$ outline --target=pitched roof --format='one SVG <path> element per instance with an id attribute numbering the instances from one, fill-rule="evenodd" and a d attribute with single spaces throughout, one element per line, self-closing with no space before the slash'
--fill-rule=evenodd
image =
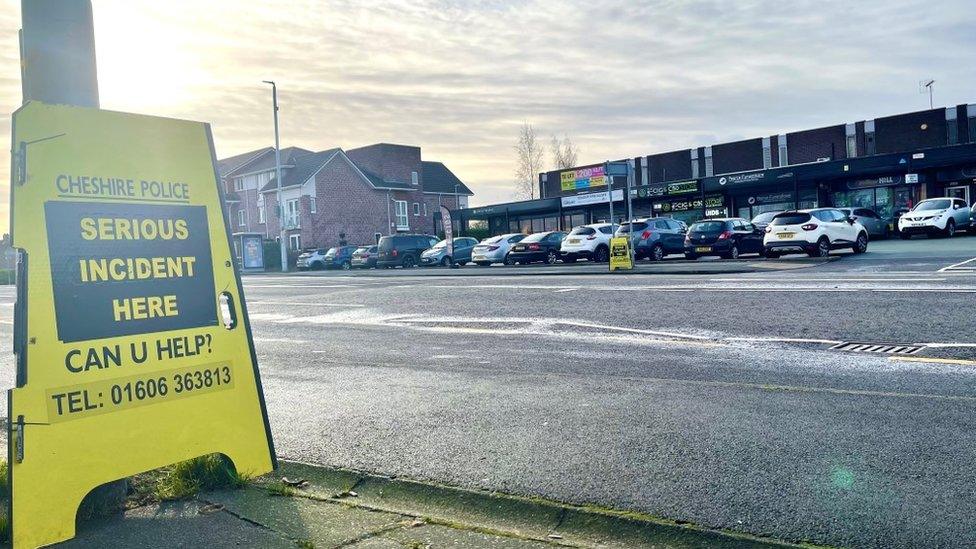
<path id="1" fill-rule="evenodd" d="M 284 172 L 282 182 L 282 188 L 302 185 L 320 168 L 340 150 L 339 148 L 333 148 L 318 152 L 309 152 L 305 154 L 292 154 L 289 159 L 289 164 L 293 166 Z M 277 186 L 277 180 L 273 176 L 269 181 L 261 190 L 261 192 L 276 190 Z"/>
<path id="2" fill-rule="evenodd" d="M 255 150 L 218 160 L 218 171 L 221 177 L 223 177 L 252 160 L 261 154 L 274 149 L 270 147 L 267 147 Z"/>
<path id="3" fill-rule="evenodd" d="M 396 189 L 411 190 L 415 187 L 410 183 L 387 180 L 385 180 L 381 177 L 356 164 L 362 173 L 366 176 L 370 183 L 374 188 L 387 189 Z"/>
<path id="4" fill-rule="evenodd" d="M 424 192 L 433 193 L 454 194 L 456 189 L 458 194 L 472 196 L 474 193 L 452 172 L 442 162 L 428 161 L 422 161 L 423 179 L 423 184 Z"/>
<path id="5" fill-rule="evenodd" d="M 275 167 L 274 147 L 260 149 L 218 161 L 218 168 L 222 178 L 238 173 L 248 173 L 268 170 Z M 281 164 L 288 167 L 293 164 L 295 158 L 302 155 L 310 154 L 312 151 L 297 147 L 287 147 L 281 149 Z"/>

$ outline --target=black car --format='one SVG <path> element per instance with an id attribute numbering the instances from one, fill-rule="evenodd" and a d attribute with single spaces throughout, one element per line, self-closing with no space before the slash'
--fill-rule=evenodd
<path id="1" fill-rule="evenodd" d="M 512 246 L 508 256 L 515 264 L 525 264 L 542 261 L 548 264 L 554 264 L 560 258 L 560 246 L 567 233 L 560 231 L 548 231 L 531 234 Z"/>
<path id="2" fill-rule="evenodd" d="M 409 268 L 417 265 L 422 252 L 437 243 L 438 239 L 434 236 L 421 234 L 399 234 L 381 237 L 377 246 L 377 256 L 376 267 L 381 268 L 390 268 L 398 266 Z"/>
<path id="3" fill-rule="evenodd" d="M 352 255 L 358 247 L 349 245 L 330 248 L 326 253 L 323 262 L 326 269 L 335 269 L 350 270 Z"/>
<path id="4" fill-rule="evenodd" d="M 740 218 L 721 218 L 700 221 L 690 226 L 685 242 L 685 255 L 687 259 L 696 259 L 702 256 L 719 256 L 725 259 L 736 259 L 742 254 L 753 253 L 763 256 L 765 252 L 763 241 L 764 233 L 747 220 Z"/>

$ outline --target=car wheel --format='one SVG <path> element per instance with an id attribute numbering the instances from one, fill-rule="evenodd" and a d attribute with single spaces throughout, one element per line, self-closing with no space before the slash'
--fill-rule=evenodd
<path id="1" fill-rule="evenodd" d="M 414 259 L 412 255 L 406 255 L 402 260 L 400 265 L 404 268 L 413 268 L 416 264 Z"/>
<path id="2" fill-rule="evenodd" d="M 503 264 L 507 266 L 511 266 L 516 264 L 517 262 L 512 258 L 507 253 L 503 261 Z"/>
<path id="3" fill-rule="evenodd" d="M 609 250 L 607 247 L 600 245 L 602 246 L 598 246 L 594 252 L 593 257 L 594 262 L 603 263 L 609 261 Z"/>
<path id="4" fill-rule="evenodd" d="M 340 269 L 343 270 L 350 270 L 351 268 L 351 263 L 348 261 L 343 261 L 340 265 Z"/>
<path id="5" fill-rule="evenodd" d="M 854 254 L 861 254 L 867 252 L 868 242 L 868 236 L 863 232 L 859 234 L 853 247 Z"/>
<path id="6" fill-rule="evenodd" d="M 909 240 L 911 237 L 911 235 L 905 232 L 901 231 L 899 231 L 899 238 L 903 240 Z"/>
<path id="7" fill-rule="evenodd" d="M 664 259 L 665 255 L 663 246 L 659 244 L 655 244 L 652 248 L 650 258 L 655 261 L 660 261 Z"/>
<path id="8" fill-rule="evenodd" d="M 440 262 L 441 267 L 445 267 L 449 266 L 451 262 L 449 257 L 445 256 Z"/>
<path id="9" fill-rule="evenodd" d="M 688 260 L 696 260 L 700 257 L 695 254 L 691 253 L 685 253 L 685 258 Z"/>
<path id="10" fill-rule="evenodd" d="M 814 249 L 807 254 L 813 257 L 825 257 L 829 256 L 830 250 L 830 243 L 828 238 L 824 236 L 819 239 Z"/>
<path id="11" fill-rule="evenodd" d="M 316 271 L 320 270 L 324 270 L 324 263 L 320 262 L 315 262 L 311 264 L 311 269 Z"/>
<path id="12" fill-rule="evenodd" d="M 953 219 L 949 219 L 943 234 L 945 237 L 950 238 L 954 236 L 956 231 L 955 221 Z"/>
<path id="13" fill-rule="evenodd" d="M 737 245 L 733 243 L 731 248 L 728 253 L 721 256 L 724 259 L 739 259 L 739 250 Z"/>
<path id="14" fill-rule="evenodd" d="M 554 250 L 550 250 L 546 256 L 545 262 L 550 265 L 555 264 L 558 259 L 558 253 Z"/>

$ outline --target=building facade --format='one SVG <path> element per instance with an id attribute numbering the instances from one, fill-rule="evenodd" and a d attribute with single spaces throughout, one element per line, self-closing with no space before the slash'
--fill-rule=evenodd
<path id="1" fill-rule="evenodd" d="M 297 147 L 281 148 L 281 193 L 282 209 L 278 208 L 275 152 L 272 146 L 217 161 L 224 190 L 229 225 L 233 234 L 259 234 L 270 240 L 277 239 L 282 225 L 287 233 L 289 249 L 324 248 L 348 243 L 357 245 L 375 243 L 380 236 L 400 232 L 436 234 L 439 206 L 443 204 L 452 209 L 465 208 L 472 191 L 442 163 L 422 160 L 420 147 L 382 143 L 349 150 L 336 148 L 315 152 Z"/>
<path id="2" fill-rule="evenodd" d="M 924 198 L 953 196 L 976 202 L 976 104 L 934 109 L 732 142 L 624 159 L 632 166 L 631 203 L 634 217 L 669 216 L 690 223 L 706 217 L 735 216 L 749 218 L 766 211 L 827 206 L 872 208 L 889 221 Z M 626 219 L 625 177 L 606 178 L 602 163 L 539 174 L 540 199 L 487 206 L 459 211 L 466 220 L 486 220 L 492 234 L 560 229 L 610 219 L 610 189 L 612 185 L 614 221 Z"/>

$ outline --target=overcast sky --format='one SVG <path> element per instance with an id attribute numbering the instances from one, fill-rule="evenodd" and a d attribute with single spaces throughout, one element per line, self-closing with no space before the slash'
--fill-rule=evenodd
<path id="1" fill-rule="evenodd" d="M 530 122 L 542 136 L 568 134 L 579 146 L 581 164 L 858 120 L 927 108 L 929 98 L 918 93 L 918 80 L 934 77 L 936 106 L 976 102 L 976 16 L 971 1 L 654 1 L 406 1 L 402 2 L 250 0 L 93 0 L 102 108 L 210 121 L 213 125 L 219 158 L 273 144 L 270 92 L 260 81 L 274 78 L 279 84 L 282 143 L 316 150 L 337 146 L 350 148 L 379 141 L 421 145 L 424 158 L 443 161 L 475 191 L 473 205 L 512 199 L 514 160 L 512 148 L 521 122 Z M 20 103 L 18 47 L 19 0 L 2 0 L 0 56 L 0 131 L 9 136 L 10 114 Z M 0 169 L 0 226 L 7 227 L 9 169 Z M 4 146 L 0 162 L 9 166 L 8 146 Z"/>

